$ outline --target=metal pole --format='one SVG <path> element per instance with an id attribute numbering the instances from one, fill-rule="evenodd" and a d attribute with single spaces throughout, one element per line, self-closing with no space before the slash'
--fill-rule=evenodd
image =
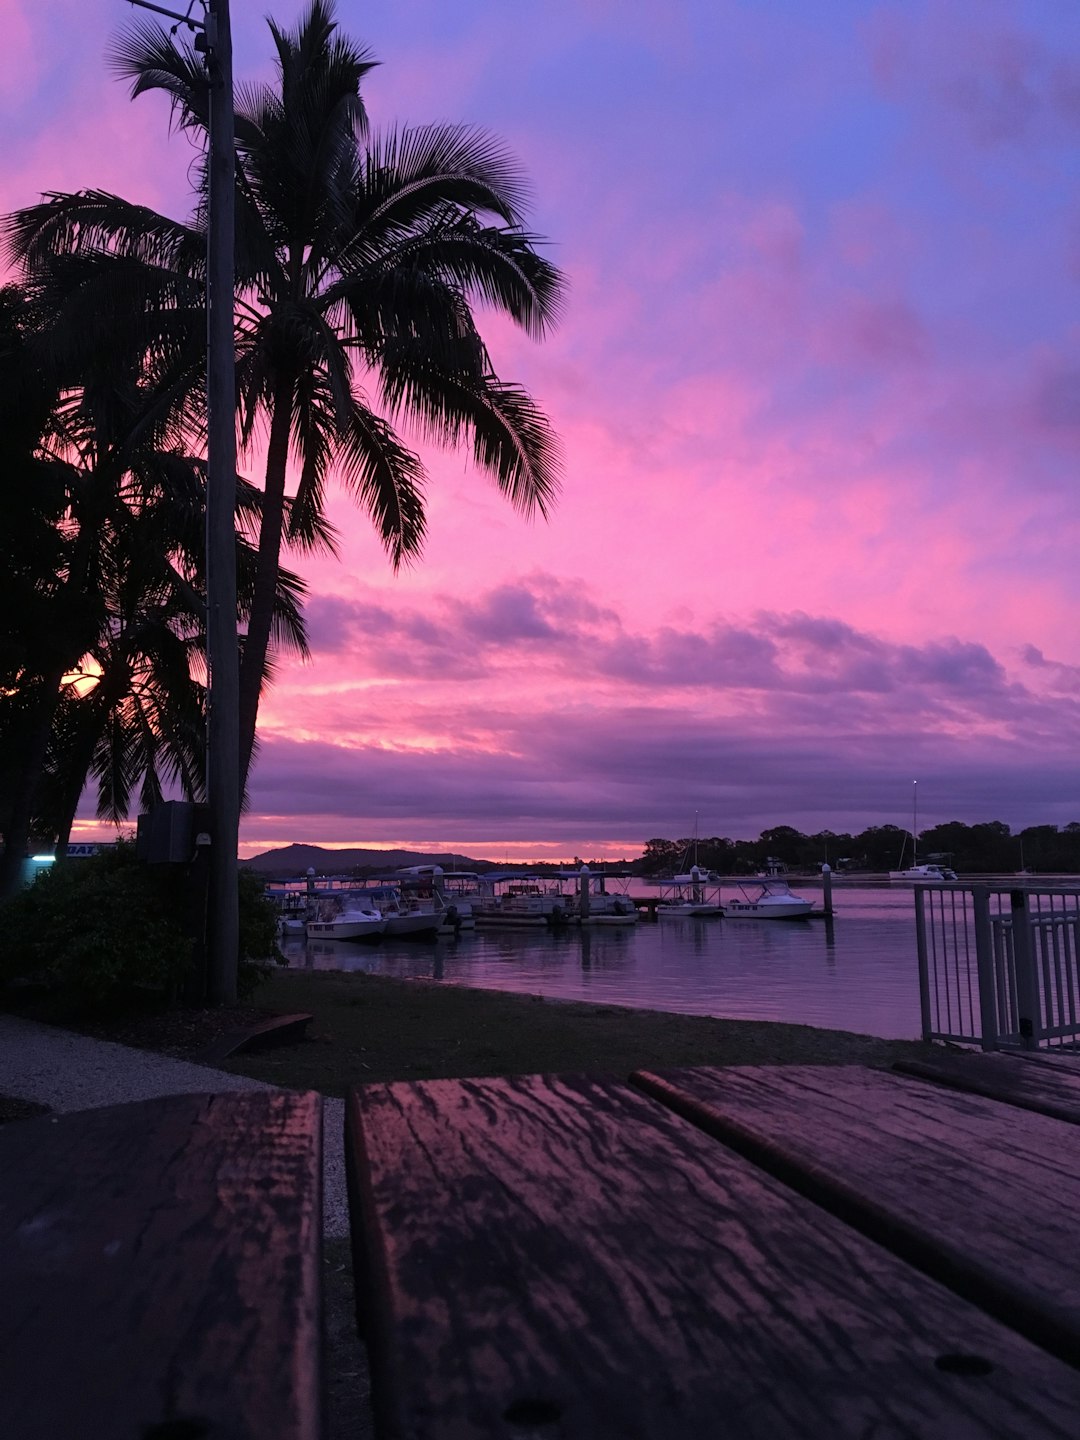
<path id="1" fill-rule="evenodd" d="M 1033 960 L 1031 926 L 1026 891 L 1018 889 L 1010 891 L 1010 908 L 1016 992 L 1019 1016 L 1018 1020 L 1021 1047 L 1028 1050 L 1036 1049 L 1042 1034 L 1038 982 Z"/>
<path id="2" fill-rule="evenodd" d="M 923 1040 L 928 1042 L 934 1038 L 934 1015 L 932 1011 L 929 971 L 929 959 L 926 935 L 926 916 L 923 887 L 917 884 L 914 888 L 914 894 L 921 1019 Z"/>
<path id="3" fill-rule="evenodd" d="M 228 0 L 208 0 L 205 28 L 209 82 L 209 199 L 207 269 L 207 333 L 208 463 L 206 509 L 206 563 L 208 679 L 207 786 L 212 838 L 207 942 L 209 995 L 212 1003 L 230 1003 L 236 1000 L 239 941 L 238 890 L 238 838 L 240 803 L 239 752 L 239 659 L 238 655 L 235 542 L 236 456 L 235 415 L 234 258 L 235 155 L 231 33 Z"/>
<path id="4" fill-rule="evenodd" d="M 980 884 L 972 887 L 972 899 L 980 1005 L 981 1048 L 985 1051 L 997 1050 L 999 1037 L 992 928 L 989 903 L 989 886 Z"/>

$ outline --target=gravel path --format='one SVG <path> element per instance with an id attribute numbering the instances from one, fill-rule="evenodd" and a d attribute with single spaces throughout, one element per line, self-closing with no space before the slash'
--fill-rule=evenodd
<path id="1" fill-rule="evenodd" d="M 41 1102 L 57 1112 L 70 1112 L 180 1093 L 273 1088 L 260 1081 L 108 1041 L 99 1040 L 35 1022 L 0 1014 L 0 1094 Z M 328 1239 L 348 1235 L 343 1149 L 344 1100 L 324 1097 L 324 1234 Z"/>

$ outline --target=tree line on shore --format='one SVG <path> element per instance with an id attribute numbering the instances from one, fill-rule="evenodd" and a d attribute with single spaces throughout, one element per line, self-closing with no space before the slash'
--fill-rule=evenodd
<path id="1" fill-rule="evenodd" d="M 797 871 L 816 871 L 826 862 L 835 871 L 880 873 L 911 864 L 915 850 L 910 831 L 892 824 L 870 827 L 854 835 L 825 830 L 809 835 L 784 825 L 764 830 L 756 840 L 736 840 L 720 837 L 647 840 L 642 858 L 632 866 L 640 875 L 653 876 L 680 872 L 694 864 L 723 875 L 757 873 L 773 862 Z M 918 832 L 917 859 L 943 863 L 964 874 L 1055 873 L 1080 873 L 1080 822 L 1027 827 L 1014 834 L 1008 825 L 997 820 L 972 825 L 953 820 Z"/>

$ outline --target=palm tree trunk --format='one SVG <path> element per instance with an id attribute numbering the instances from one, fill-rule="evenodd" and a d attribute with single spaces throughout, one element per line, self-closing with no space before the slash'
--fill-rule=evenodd
<path id="1" fill-rule="evenodd" d="M 241 797 L 245 789 L 254 745 L 259 704 L 276 602 L 285 506 L 285 493 L 292 414 L 293 376 L 284 374 L 278 380 L 275 388 L 267 459 L 257 565 L 252 601 L 240 670 L 239 709 L 239 729 Z"/>

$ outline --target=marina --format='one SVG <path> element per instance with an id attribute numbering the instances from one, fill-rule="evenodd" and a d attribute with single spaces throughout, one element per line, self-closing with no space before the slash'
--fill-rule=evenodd
<path id="1" fill-rule="evenodd" d="M 511 929 L 482 926 L 427 942 L 383 940 L 375 947 L 285 935 L 279 944 L 291 967 L 351 971 L 540 995 L 553 1000 L 577 1000 L 688 1013 L 828 1026 L 889 1038 L 915 1038 L 921 1029 L 913 891 L 884 885 L 875 887 L 838 885 L 834 893 L 835 917 L 772 922 L 686 916 L 622 926 L 570 926 Z M 657 889 L 636 881 L 630 888 L 631 898 L 656 898 Z M 820 904 L 820 889 L 800 877 L 796 887 Z"/>

